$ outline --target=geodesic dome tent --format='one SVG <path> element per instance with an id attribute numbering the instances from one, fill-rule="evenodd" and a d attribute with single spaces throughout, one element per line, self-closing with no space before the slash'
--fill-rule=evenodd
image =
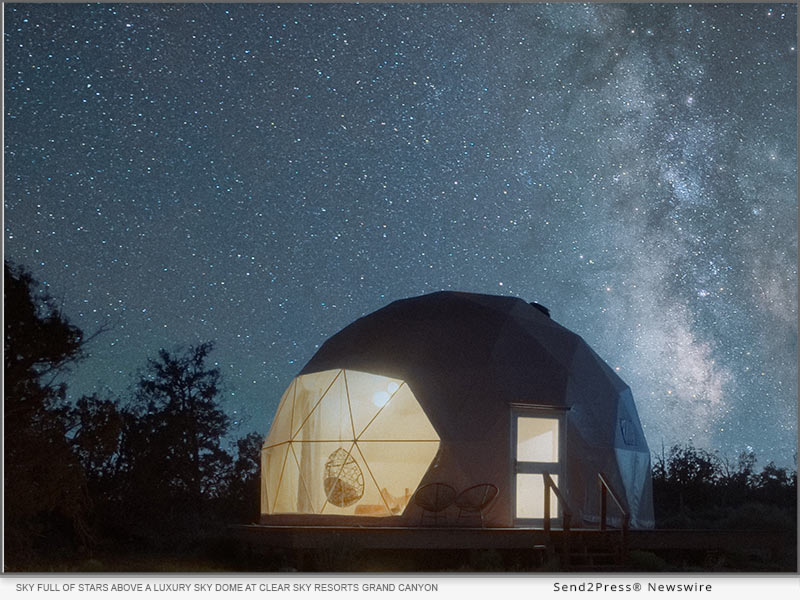
<path id="1" fill-rule="evenodd" d="M 418 525 L 421 510 L 411 501 L 416 490 L 428 483 L 445 483 L 460 491 L 476 484 L 492 483 L 500 492 L 482 519 L 487 526 L 537 526 L 544 522 L 544 472 L 552 477 L 573 512 L 573 525 L 598 523 L 600 514 L 597 474 L 602 473 L 628 512 L 632 528 L 653 527 L 650 455 L 629 387 L 578 336 L 558 324 L 536 306 L 517 298 L 450 292 L 440 292 L 393 303 L 352 323 L 326 341 L 285 391 L 262 449 L 262 486 L 261 509 L 263 523 L 346 523 Z M 562 508 L 553 494 L 554 516 Z"/>

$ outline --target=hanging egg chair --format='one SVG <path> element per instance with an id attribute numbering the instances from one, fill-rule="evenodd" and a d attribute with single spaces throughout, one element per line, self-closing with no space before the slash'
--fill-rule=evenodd
<path id="1" fill-rule="evenodd" d="M 364 495 L 364 478 L 361 470 L 357 463 L 349 453 L 340 447 L 328 456 L 324 470 L 324 487 L 328 502 L 340 507 L 347 507 L 358 501 Z"/>

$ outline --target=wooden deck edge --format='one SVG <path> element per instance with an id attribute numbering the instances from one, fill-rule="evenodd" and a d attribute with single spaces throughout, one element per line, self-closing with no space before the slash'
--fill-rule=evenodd
<path id="1" fill-rule="evenodd" d="M 567 535 L 570 542 L 613 543 L 622 536 L 620 530 L 574 530 L 566 533 L 562 530 L 552 530 L 550 534 L 540 529 L 506 528 L 367 527 L 279 526 L 277 525 L 231 525 L 232 532 L 239 540 L 261 547 L 301 549 L 345 547 L 355 549 L 530 549 L 553 543 L 562 543 Z M 773 550 L 787 544 L 796 543 L 796 534 L 791 532 L 754 530 L 630 530 L 627 534 L 627 550 Z"/>

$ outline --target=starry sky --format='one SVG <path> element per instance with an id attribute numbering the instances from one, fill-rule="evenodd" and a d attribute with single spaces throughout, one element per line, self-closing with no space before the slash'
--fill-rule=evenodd
<path id="1" fill-rule="evenodd" d="M 398 299 L 445 289 L 517 296 L 549 306 L 556 321 L 580 334 L 631 386 L 651 449 L 689 442 L 733 459 L 745 448 L 786 467 L 795 464 L 797 443 L 797 198 L 796 5 L 787 4 L 685 5 L 545 4 L 239 4 L 202 4 L 5 4 L 5 192 L 4 239 L 6 258 L 29 268 L 73 322 L 88 333 L 107 325 L 69 377 L 70 392 L 129 397 L 137 370 L 159 351 L 215 340 L 212 358 L 224 375 L 223 407 L 238 421 L 232 435 L 266 431 L 283 390 L 326 338 L 357 318 Z"/>

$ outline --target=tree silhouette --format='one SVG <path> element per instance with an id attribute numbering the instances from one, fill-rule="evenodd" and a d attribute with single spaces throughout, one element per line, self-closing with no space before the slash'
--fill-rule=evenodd
<path id="1" fill-rule="evenodd" d="M 224 515 L 229 521 L 240 523 L 257 522 L 260 514 L 260 459 L 263 436 L 253 432 L 236 441 L 236 457 L 229 474 L 225 494 L 222 499 L 224 503 L 220 510 L 220 514 Z"/>
<path id="2" fill-rule="evenodd" d="M 75 550 L 87 549 L 94 555 L 120 551 L 149 551 L 158 547 L 175 549 L 176 540 L 188 541 L 204 532 L 211 535 L 231 523 L 252 521 L 258 519 L 258 483 L 261 436 L 254 433 L 236 441 L 230 453 L 221 445 L 230 422 L 219 405 L 221 372 L 208 361 L 214 345 L 206 343 L 176 351 L 161 350 L 137 376 L 133 394 L 125 403 L 93 394 L 68 403 L 64 375 L 85 353 L 87 343 L 102 330 L 88 337 L 65 318 L 27 270 L 5 263 L 4 418 L 5 440 L 5 568 L 14 571 L 74 558 Z"/>
<path id="3" fill-rule="evenodd" d="M 69 425 L 69 408 L 65 401 L 65 385 L 55 383 L 56 377 L 71 363 L 80 358 L 84 342 L 82 332 L 61 315 L 47 294 L 37 291 L 38 284 L 25 269 L 10 266 L 6 261 L 4 265 L 4 306 L 5 328 L 4 351 L 5 408 L 4 415 L 5 445 L 4 481 L 5 489 L 5 533 L 7 564 L 11 568 L 32 557 L 37 547 L 59 549 L 55 537 L 67 543 L 84 544 L 88 539 L 85 517 L 88 501 L 82 468 L 67 436 Z"/>
<path id="4" fill-rule="evenodd" d="M 122 430 L 122 442 L 119 471 L 124 480 L 124 493 L 130 508 L 129 514 L 156 526 L 160 524 L 193 527 L 199 523 L 208 500 L 218 494 L 232 458 L 220 447 L 221 439 L 228 429 L 229 420 L 218 404 L 220 374 L 218 369 L 207 367 L 206 362 L 214 344 L 205 343 L 174 354 L 162 348 L 157 359 L 149 361 L 137 384 L 134 402 L 124 415 Z"/>
<path id="5" fill-rule="evenodd" d="M 114 461 L 118 456 L 123 417 L 119 410 L 116 402 L 110 399 L 101 399 L 96 395 L 82 396 L 68 412 L 68 417 L 71 428 L 69 433 L 71 442 L 79 458 L 88 479 L 98 482 L 112 476 L 115 469 Z"/>

